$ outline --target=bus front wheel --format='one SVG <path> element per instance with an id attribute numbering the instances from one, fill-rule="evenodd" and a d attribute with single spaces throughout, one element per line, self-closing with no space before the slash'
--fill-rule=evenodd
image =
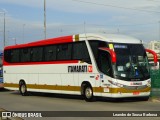
<path id="1" fill-rule="evenodd" d="M 27 87 L 25 83 L 26 82 L 21 81 L 19 84 L 19 90 L 22 96 L 27 96 Z"/>
<path id="2" fill-rule="evenodd" d="M 83 93 L 85 101 L 90 102 L 92 102 L 94 100 L 93 91 L 92 87 L 89 85 L 85 85 L 84 87 L 84 91 L 83 92 L 85 93 Z"/>

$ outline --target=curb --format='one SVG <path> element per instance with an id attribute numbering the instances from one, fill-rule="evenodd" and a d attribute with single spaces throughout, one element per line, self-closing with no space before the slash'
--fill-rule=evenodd
<path id="1" fill-rule="evenodd" d="M 149 101 L 154 102 L 160 102 L 160 98 L 150 98 Z"/>

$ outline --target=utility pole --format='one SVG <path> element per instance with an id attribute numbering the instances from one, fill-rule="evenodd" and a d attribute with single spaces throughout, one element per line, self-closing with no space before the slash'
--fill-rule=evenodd
<path id="1" fill-rule="evenodd" d="M 6 22 L 5 13 L 6 15 L 5 10 L 1 9 L 3 10 L 0 12 L 1 13 L 5 16 L 4 17 L 3 23 L 4 21 L 3 28 L 3 39 L 4 37 L 3 42 L 3 47 L 7 46 L 6 45 Z"/>
<path id="2" fill-rule="evenodd" d="M 160 20 L 159 22 L 159 42 L 160 40 Z"/>
<path id="3" fill-rule="evenodd" d="M 86 35 L 86 22 L 84 20 L 84 32 Z"/>
<path id="4" fill-rule="evenodd" d="M 4 44 L 4 48 L 6 45 L 6 40 L 5 42 L 6 36 L 6 28 L 5 23 L 6 25 L 5 14 L 5 10 L 4 12 L 4 42 L 3 40 Z"/>
<path id="5" fill-rule="evenodd" d="M 23 24 L 23 37 L 22 35 L 23 39 L 23 42 L 21 43 L 24 43 L 24 30 L 25 24 Z"/>
<path id="6" fill-rule="evenodd" d="M 46 0 L 44 0 L 44 39 L 46 39 Z"/>
<path id="7" fill-rule="evenodd" d="M 16 38 L 11 38 L 14 40 L 16 46 L 17 43 Z"/>

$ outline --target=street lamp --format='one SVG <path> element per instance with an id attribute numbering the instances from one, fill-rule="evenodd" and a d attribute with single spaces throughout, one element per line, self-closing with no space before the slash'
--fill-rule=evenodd
<path id="1" fill-rule="evenodd" d="M 46 0 L 44 0 L 44 37 L 46 40 Z"/>
<path id="2" fill-rule="evenodd" d="M 5 42 L 6 36 L 6 28 L 5 23 L 6 25 L 5 14 L 5 10 L 1 11 L 3 12 L 0 12 L 4 14 L 4 23 L 3 30 L 4 28 L 3 34 L 4 32 L 4 37 L 3 44 L 5 48 L 6 45 L 6 40 Z"/>
<path id="3" fill-rule="evenodd" d="M 16 46 L 17 43 L 16 38 L 12 38 L 12 40 L 14 40 Z"/>
<path id="4" fill-rule="evenodd" d="M 22 43 L 24 43 L 24 30 L 25 24 L 23 24 L 23 39 Z"/>
<path id="5" fill-rule="evenodd" d="M 4 13 L 4 48 L 6 45 L 6 40 L 5 42 L 6 37 L 6 33 L 5 35 L 6 32 L 5 25 L 6 24 L 5 19 L 5 10 Z"/>

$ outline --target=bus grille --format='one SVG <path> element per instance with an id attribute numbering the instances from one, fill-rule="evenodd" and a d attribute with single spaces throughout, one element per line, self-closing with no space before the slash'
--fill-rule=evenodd
<path id="1" fill-rule="evenodd" d="M 124 85 L 123 87 L 126 89 L 133 90 L 137 89 L 138 90 L 144 89 L 148 87 L 147 85 L 139 86 L 128 86 Z"/>

